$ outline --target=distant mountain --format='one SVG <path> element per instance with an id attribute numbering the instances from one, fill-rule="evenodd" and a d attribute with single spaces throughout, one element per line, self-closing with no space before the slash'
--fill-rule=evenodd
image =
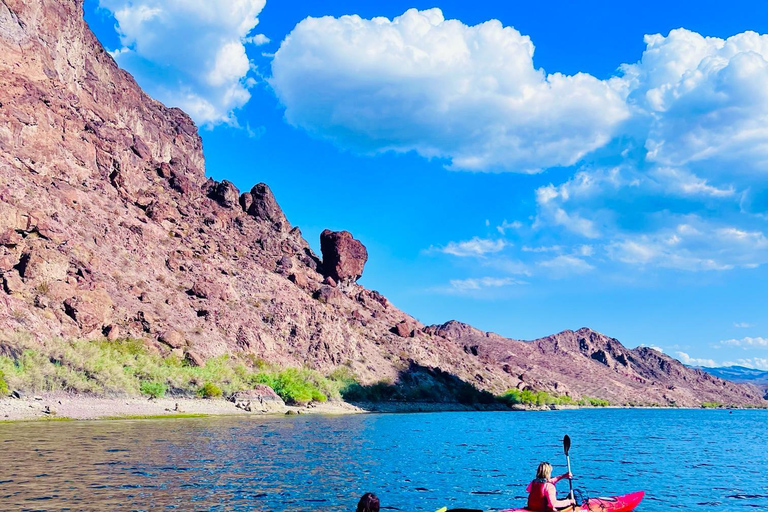
<path id="1" fill-rule="evenodd" d="M 702 367 L 700 369 L 714 376 L 737 383 L 750 383 L 768 389 L 768 371 L 761 370 L 739 366 L 731 366 L 727 367 L 720 367 L 716 368 Z"/>

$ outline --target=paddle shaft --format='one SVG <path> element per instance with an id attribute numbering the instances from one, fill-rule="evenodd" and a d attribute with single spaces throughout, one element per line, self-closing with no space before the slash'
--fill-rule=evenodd
<path id="1" fill-rule="evenodd" d="M 569 452 L 571 444 L 570 437 L 566 434 L 563 439 L 563 443 L 564 453 L 566 457 L 567 463 L 567 469 L 569 475 L 571 471 Z M 573 490 L 572 479 L 573 478 L 569 477 L 569 487 L 570 489 L 569 496 L 572 501 L 574 500 L 574 495 Z"/>

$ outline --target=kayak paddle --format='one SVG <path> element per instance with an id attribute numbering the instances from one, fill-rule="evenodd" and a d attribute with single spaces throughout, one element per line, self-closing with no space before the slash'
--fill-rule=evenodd
<path id="1" fill-rule="evenodd" d="M 571 443 L 570 437 L 566 434 L 563 439 L 563 443 L 564 451 L 566 457 L 567 463 L 567 469 L 568 473 L 571 473 L 570 460 L 569 455 L 569 451 Z M 570 491 L 569 495 L 571 500 L 575 499 L 574 498 L 573 491 L 572 478 L 569 477 L 569 483 Z"/>

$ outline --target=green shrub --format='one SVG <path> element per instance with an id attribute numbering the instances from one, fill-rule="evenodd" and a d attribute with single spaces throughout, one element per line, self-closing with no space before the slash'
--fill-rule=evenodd
<path id="1" fill-rule="evenodd" d="M 140 385 L 140 389 L 141 393 L 149 396 L 155 398 L 160 398 L 164 396 L 167 390 L 167 387 L 164 383 L 155 381 L 142 381 Z"/>
<path id="2" fill-rule="evenodd" d="M 0 396 L 4 396 L 9 394 L 9 389 L 7 384 L 5 380 L 5 376 L 3 372 L 1 370 L 0 372 Z"/>
<path id="3" fill-rule="evenodd" d="M 724 405 L 722 403 L 713 401 L 708 401 L 710 402 L 704 402 L 701 404 L 701 408 L 709 409 L 714 408 L 722 408 Z"/>
<path id="4" fill-rule="evenodd" d="M 254 384 L 264 384 L 270 386 L 287 404 L 304 404 L 314 401 L 322 402 L 327 400 L 327 395 L 323 391 L 332 387 L 326 378 L 311 370 L 303 369 L 288 368 L 277 372 L 262 371 L 255 375 L 253 379 Z"/>
<path id="5" fill-rule="evenodd" d="M 541 406 L 550 405 L 596 405 L 583 399 L 577 402 L 572 397 L 565 395 L 553 395 L 544 391 L 521 390 L 517 389 L 510 389 L 498 398 L 499 400 L 510 405 L 516 405 L 516 404 Z M 600 401 L 596 399 L 587 399 L 602 402 L 608 405 L 608 401 Z"/>
<path id="6" fill-rule="evenodd" d="M 205 398 L 209 398 L 222 397 L 223 393 L 222 389 L 218 386 L 210 382 L 205 382 L 197 391 L 198 396 Z"/>
<path id="7" fill-rule="evenodd" d="M 605 407 L 611 405 L 609 401 L 607 400 L 585 396 L 579 400 L 578 405 L 584 406 L 601 407 Z"/>

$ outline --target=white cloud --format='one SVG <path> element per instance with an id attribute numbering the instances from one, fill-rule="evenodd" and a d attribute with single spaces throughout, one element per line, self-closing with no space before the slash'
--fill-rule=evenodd
<path id="1" fill-rule="evenodd" d="M 263 35 L 249 35 L 255 27 L 266 0 L 221 0 L 217 2 L 202 0 L 100 0 L 100 6 L 113 12 L 123 47 L 111 53 L 120 66 L 132 73 L 138 82 L 150 95 L 171 106 L 178 106 L 190 114 L 195 121 L 201 124 L 234 123 L 233 110 L 243 106 L 250 98 L 249 88 L 255 83 L 248 75 L 252 65 L 246 54 L 245 44 L 265 44 L 269 40 Z"/>
<path id="2" fill-rule="evenodd" d="M 551 259 L 539 262 L 538 266 L 547 270 L 551 273 L 552 277 L 564 277 L 576 274 L 583 274 L 592 271 L 595 267 L 582 259 L 571 255 L 561 255 Z"/>
<path id="3" fill-rule="evenodd" d="M 504 288 L 526 284 L 525 282 L 509 277 L 479 277 L 481 278 L 459 279 L 451 279 L 450 286 L 438 289 L 439 292 L 456 295 L 467 295 L 479 297 L 495 293 Z"/>
<path id="4" fill-rule="evenodd" d="M 561 226 L 573 233 L 592 239 L 599 238 L 602 234 L 600 226 L 605 223 L 600 217 L 603 213 L 593 207 L 593 199 L 609 194 L 629 185 L 628 181 L 623 176 L 618 168 L 579 172 L 572 178 L 557 186 L 551 184 L 536 189 L 536 202 L 538 211 L 534 225 L 535 229 L 545 226 Z M 579 206 L 574 208 L 570 207 L 571 203 Z M 586 215 L 592 215 L 594 219 L 589 219 Z"/>
<path id="5" fill-rule="evenodd" d="M 502 278 L 484 277 L 477 279 L 453 280 L 450 281 L 452 288 L 463 290 L 478 290 L 483 288 L 508 286 L 516 284 L 520 284 L 520 282 L 510 278 Z"/>
<path id="6" fill-rule="evenodd" d="M 720 341 L 720 345 L 722 346 L 741 347 L 746 349 L 751 348 L 768 348 L 768 338 L 756 337 L 745 337 L 740 339 L 731 339 Z"/>
<path id="7" fill-rule="evenodd" d="M 482 262 L 484 266 L 512 275 L 523 275 L 528 276 L 532 275 L 530 266 L 522 261 L 503 256 L 498 256 Z"/>
<path id="8" fill-rule="evenodd" d="M 718 363 L 712 359 L 698 358 L 692 358 L 686 352 L 677 351 L 675 353 L 683 364 L 691 366 L 718 367 L 725 363 Z"/>
<path id="9" fill-rule="evenodd" d="M 702 220 L 690 219 L 697 221 L 698 227 L 683 222 L 675 227 L 664 228 L 650 234 L 630 235 L 617 235 L 617 238 L 606 245 L 607 254 L 611 259 L 633 265 L 658 267 L 689 271 L 729 270 L 737 267 L 750 268 L 768 262 L 768 240 L 762 232 L 746 231 L 732 227 L 721 227 Z"/>
<path id="10" fill-rule="evenodd" d="M 768 358 L 762 358 L 757 357 L 753 358 L 749 358 L 741 359 L 736 360 L 736 364 L 747 367 L 762 370 L 768 370 Z"/>
<path id="11" fill-rule="evenodd" d="M 449 159 L 452 168 L 472 170 L 504 170 L 529 173 L 553 166 L 574 164 L 587 154 L 611 140 L 619 124 L 629 116 L 629 110 L 620 94 L 618 80 L 602 81 L 583 73 L 570 76 L 557 73 L 547 74 L 533 65 L 534 45 L 529 38 L 495 20 L 470 27 L 457 20 L 445 20 L 439 8 L 422 11 L 412 9 L 392 20 L 384 18 L 365 19 L 355 16 L 308 18 L 299 23 L 282 43 L 273 60 L 271 84 L 285 108 L 288 122 L 343 146 L 364 153 L 415 151 L 424 157 Z"/>
<path id="12" fill-rule="evenodd" d="M 622 66 L 624 80 L 629 90 L 628 102 L 650 118 L 650 126 L 645 145 L 650 160 L 666 166 L 703 165 L 715 173 L 742 173 L 756 170 L 764 174 L 768 169 L 768 75 L 768 36 L 747 31 L 726 39 L 707 37 L 684 29 L 672 30 L 667 37 L 658 34 L 646 36 L 646 49 L 639 63 Z"/>
<path id="13" fill-rule="evenodd" d="M 411 10 L 396 19 L 376 18 L 368 20 L 355 16 L 308 18 L 297 25 L 275 54 L 271 83 L 286 108 L 287 121 L 342 146 L 366 153 L 385 151 L 416 151 L 426 158 L 448 158 L 454 168 L 527 172 L 575 163 L 614 142 L 614 154 L 644 160 L 635 183 L 645 181 L 659 193 L 702 198 L 732 198 L 759 178 L 759 190 L 768 187 L 768 36 L 746 31 L 726 39 L 707 37 L 685 29 L 645 36 L 646 48 L 636 63 L 620 65 L 618 75 L 603 81 L 582 72 L 569 76 L 537 69 L 533 61 L 534 45 L 530 38 L 495 20 L 472 26 L 444 18 L 440 9 Z M 552 221 L 589 236 L 596 234 L 589 220 L 554 207 Z"/>
<path id="14" fill-rule="evenodd" d="M 676 354 L 682 363 L 691 366 L 702 366 L 712 368 L 739 366 L 761 370 L 768 370 L 768 358 L 753 357 L 749 358 L 741 358 L 730 361 L 723 361 L 719 362 L 712 359 L 700 358 L 693 358 L 684 352 L 676 352 Z"/>
<path id="15" fill-rule="evenodd" d="M 482 257 L 491 253 L 497 253 L 503 250 L 507 244 L 504 240 L 500 239 L 496 240 L 486 239 L 475 237 L 470 240 L 458 242 L 450 242 L 443 248 L 437 250 L 444 253 L 459 257 Z"/>
<path id="16" fill-rule="evenodd" d="M 520 247 L 523 252 L 539 253 L 556 252 L 561 252 L 564 248 L 560 245 L 555 245 L 551 246 L 538 246 L 534 247 L 526 246 Z"/>
<path id="17" fill-rule="evenodd" d="M 518 230 L 522 228 L 523 224 L 519 221 L 508 222 L 505 218 L 502 224 L 496 227 L 497 231 L 502 235 L 506 234 L 507 230 Z"/>
<path id="18" fill-rule="evenodd" d="M 681 196 L 706 196 L 720 198 L 734 197 L 736 193 L 732 185 L 725 188 L 718 188 L 708 184 L 707 180 L 697 177 L 687 170 L 682 168 L 664 167 L 659 167 L 652 170 L 649 174 L 661 184 L 667 193 L 673 192 Z"/>
<path id="19" fill-rule="evenodd" d="M 744 322 L 734 322 L 734 327 L 739 328 L 750 328 L 755 326 L 755 324 Z"/>
<path id="20" fill-rule="evenodd" d="M 257 46 L 261 46 L 270 43 L 271 41 L 266 35 L 262 34 L 257 34 L 250 37 L 245 38 L 243 41 L 247 43 L 253 44 Z"/>

